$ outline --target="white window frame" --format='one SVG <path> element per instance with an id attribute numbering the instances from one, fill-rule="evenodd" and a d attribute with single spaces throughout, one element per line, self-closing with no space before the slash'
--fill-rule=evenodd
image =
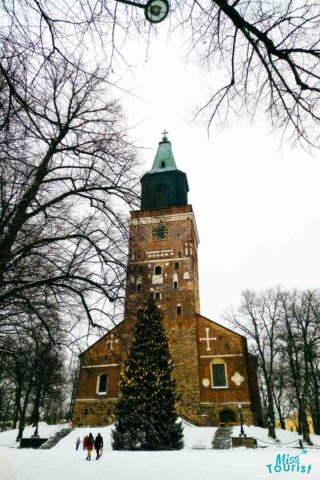
<path id="1" fill-rule="evenodd" d="M 228 382 L 227 367 L 226 362 L 221 358 L 216 358 L 210 362 L 210 367 L 211 381 L 212 389 L 225 389 L 229 388 Z M 217 364 L 221 365 L 222 364 L 224 365 L 225 373 L 226 385 L 224 386 L 215 386 L 214 383 L 213 369 L 212 366 Z"/>
<path id="2" fill-rule="evenodd" d="M 107 373 L 101 373 L 97 378 L 96 389 L 96 393 L 97 395 L 101 395 L 105 396 L 107 395 L 108 387 L 109 380 L 108 375 Z M 106 391 L 104 392 L 100 392 L 99 390 L 100 382 L 100 378 L 102 375 L 106 375 L 107 379 L 106 384 Z"/>

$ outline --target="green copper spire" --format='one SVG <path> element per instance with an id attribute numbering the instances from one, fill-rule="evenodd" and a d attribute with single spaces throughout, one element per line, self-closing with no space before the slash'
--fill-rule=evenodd
<path id="1" fill-rule="evenodd" d="M 171 146 L 171 143 L 166 136 L 168 132 L 166 130 L 162 133 L 163 135 L 162 140 L 159 145 L 152 167 L 151 172 L 159 171 L 177 169 L 175 162 Z"/>
<path id="2" fill-rule="evenodd" d="M 141 196 L 141 210 L 155 210 L 163 208 L 167 208 L 185 206 L 188 204 L 188 194 L 189 188 L 186 174 L 180 170 L 177 169 L 172 151 L 171 144 L 166 135 L 168 132 L 164 131 L 163 136 L 158 148 L 153 164 L 152 168 L 149 172 L 145 173 L 141 179 L 141 185 L 142 189 Z"/>

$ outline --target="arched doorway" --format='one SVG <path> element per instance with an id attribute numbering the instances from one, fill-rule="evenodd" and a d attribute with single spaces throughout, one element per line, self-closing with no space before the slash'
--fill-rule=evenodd
<path id="1" fill-rule="evenodd" d="M 236 415 L 234 411 L 232 410 L 224 410 L 220 413 L 219 418 L 220 416 L 220 425 L 235 424 L 236 422 Z"/>

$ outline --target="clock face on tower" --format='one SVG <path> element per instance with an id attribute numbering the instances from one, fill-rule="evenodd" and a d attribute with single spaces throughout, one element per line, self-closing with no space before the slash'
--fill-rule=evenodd
<path id="1" fill-rule="evenodd" d="M 168 226 L 163 224 L 159 225 L 152 227 L 152 239 L 155 240 L 160 240 L 167 239 L 168 237 Z"/>

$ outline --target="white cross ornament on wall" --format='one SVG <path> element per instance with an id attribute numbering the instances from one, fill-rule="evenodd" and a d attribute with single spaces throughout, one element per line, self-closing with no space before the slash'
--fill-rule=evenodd
<path id="1" fill-rule="evenodd" d="M 240 386 L 243 381 L 244 381 L 244 377 L 238 372 L 236 372 L 231 378 L 232 381 L 238 386 Z"/>
<path id="2" fill-rule="evenodd" d="M 109 346 L 110 343 L 110 350 L 113 351 L 113 343 L 118 343 L 118 339 L 115 339 L 114 341 L 114 334 L 111 334 L 110 338 L 111 339 L 106 341 L 106 342 Z"/>
<path id="3" fill-rule="evenodd" d="M 206 337 L 202 338 L 199 338 L 200 341 L 206 341 L 207 344 L 206 351 L 211 351 L 210 345 L 210 341 L 213 340 L 217 340 L 217 338 L 215 337 L 210 337 L 209 334 L 209 327 L 205 328 L 206 333 Z"/>

